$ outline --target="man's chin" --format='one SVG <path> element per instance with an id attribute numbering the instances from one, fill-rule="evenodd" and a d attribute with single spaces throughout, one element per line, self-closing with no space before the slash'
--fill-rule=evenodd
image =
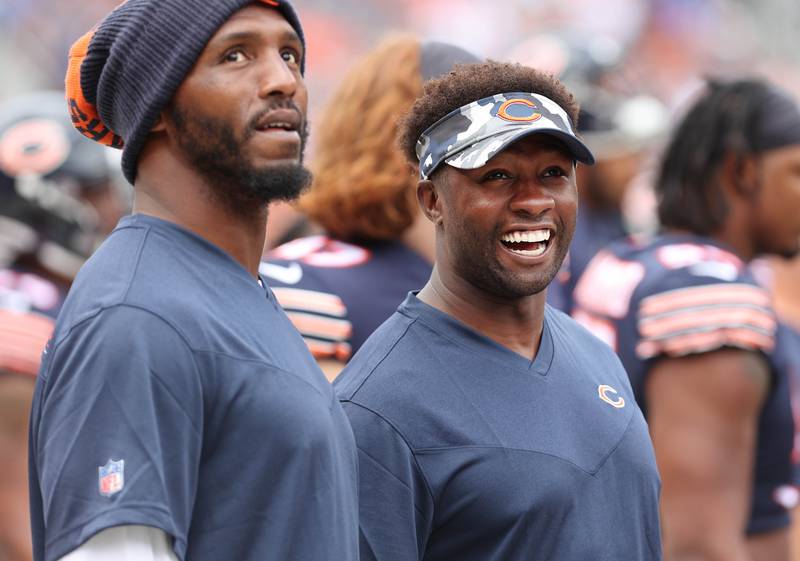
<path id="1" fill-rule="evenodd" d="M 274 162 L 244 173 L 240 183 L 242 188 L 246 193 L 267 204 L 276 201 L 290 201 L 296 199 L 310 186 L 312 179 L 311 172 L 298 161 Z"/>

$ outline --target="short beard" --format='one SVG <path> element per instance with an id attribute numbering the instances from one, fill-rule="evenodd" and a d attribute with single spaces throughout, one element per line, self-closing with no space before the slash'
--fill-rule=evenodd
<path id="1" fill-rule="evenodd" d="M 295 200 L 311 183 L 312 174 L 303 164 L 303 155 L 308 135 L 307 123 L 304 119 L 300 129 L 301 144 L 299 161 L 295 163 L 260 167 L 253 166 L 245 156 L 245 144 L 255 133 L 255 123 L 263 115 L 258 115 L 249 123 L 243 138 L 238 138 L 229 125 L 213 117 L 191 112 L 177 106 L 172 109 L 172 118 L 175 124 L 179 144 L 190 163 L 205 179 L 210 189 L 209 194 L 217 202 L 233 214 L 244 217 L 255 216 L 264 211 L 271 202 Z M 298 109 L 290 100 L 268 108 L 284 107 Z"/>
<path id="2" fill-rule="evenodd" d="M 520 276 L 504 268 L 497 259 L 497 249 L 493 241 L 500 239 L 502 232 L 498 229 L 486 241 L 487 245 L 477 245 L 475 240 L 482 240 L 481 233 L 473 230 L 468 223 L 462 222 L 455 224 L 451 222 L 449 226 L 450 230 L 447 234 L 450 244 L 451 261 L 458 276 L 466 280 L 473 286 L 504 300 L 516 300 L 538 294 L 546 289 L 558 273 L 567 254 L 574 230 L 574 223 L 571 232 L 569 226 L 563 223 L 559 224 L 559 235 L 550 242 L 558 245 L 548 248 L 556 253 L 548 269 L 531 276 Z"/>

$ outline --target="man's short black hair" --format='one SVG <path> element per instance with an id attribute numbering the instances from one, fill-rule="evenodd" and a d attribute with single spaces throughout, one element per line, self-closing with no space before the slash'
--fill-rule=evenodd
<path id="1" fill-rule="evenodd" d="M 416 101 L 399 125 L 398 142 L 407 159 L 413 164 L 417 164 L 416 147 L 417 140 L 428 127 L 452 111 L 475 101 L 497 94 L 509 92 L 524 92 L 540 94 L 550 99 L 563 108 L 570 118 L 574 129 L 577 125 L 579 106 L 571 92 L 554 76 L 520 64 L 504 63 L 491 60 L 483 63 L 458 65 L 452 71 L 438 79 L 427 82 L 420 97 Z"/>

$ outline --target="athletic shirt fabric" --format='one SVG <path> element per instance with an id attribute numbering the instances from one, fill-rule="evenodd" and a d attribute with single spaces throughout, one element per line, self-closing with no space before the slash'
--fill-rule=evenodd
<path id="1" fill-rule="evenodd" d="M 30 476 L 34 561 L 55 561 L 106 528 L 124 525 L 153 526 L 173 536 L 176 557 L 195 561 L 233 559 L 241 561 L 357 559 L 357 459 L 352 432 L 333 391 L 268 288 L 263 287 L 224 251 L 174 224 L 141 214 L 125 218 L 80 272 L 65 303 L 45 355 L 34 398 L 30 439 Z"/>
<path id="2" fill-rule="evenodd" d="M 409 291 L 421 289 L 430 278 L 432 266 L 418 254 L 397 241 L 379 242 L 347 243 L 322 235 L 316 235 L 292 241 L 274 250 L 267 262 L 262 264 L 260 271 L 267 280 L 292 321 L 303 336 L 312 353 L 317 359 L 333 359 L 345 362 L 357 351 L 364 342 L 397 308 Z"/>
<path id="3" fill-rule="evenodd" d="M 411 293 L 393 316 L 366 341 L 334 384 L 353 427 L 360 455 L 361 561 L 454 561 L 576 561 L 661 560 L 658 514 L 659 481 L 648 430 L 617 357 L 605 345 L 560 312 L 547 306 L 539 351 L 533 361 L 516 354 L 425 303 Z"/>
<path id="4" fill-rule="evenodd" d="M 652 361 L 664 357 L 677 357 L 704 353 L 723 348 L 737 348 L 763 353 L 770 362 L 772 381 L 759 417 L 753 502 L 747 532 L 753 534 L 785 527 L 789 524 L 788 508 L 796 501 L 787 486 L 792 483 L 791 451 L 793 440 L 793 425 L 788 375 L 778 363 L 782 350 L 776 348 L 776 321 L 767 292 L 758 285 L 745 263 L 729 250 L 708 238 L 691 235 L 667 234 L 648 241 L 629 239 L 613 243 L 593 259 L 576 287 L 574 317 L 612 347 L 619 355 L 628 373 L 640 407 L 646 413 L 645 385 Z"/>

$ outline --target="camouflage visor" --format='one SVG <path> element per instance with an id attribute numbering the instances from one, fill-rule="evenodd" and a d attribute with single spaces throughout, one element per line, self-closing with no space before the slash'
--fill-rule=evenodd
<path id="1" fill-rule="evenodd" d="M 594 157 L 589 149 L 574 133 L 567 113 L 555 102 L 544 96 L 531 93 L 512 92 L 499 94 L 476 101 L 453 111 L 428 128 L 421 136 L 416 145 L 416 153 L 420 163 L 420 178 L 427 179 L 444 162 L 459 169 L 476 169 L 486 164 L 490 159 L 513 143 L 528 135 L 537 133 L 550 135 L 562 141 L 577 161 L 590 165 L 594 163 Z"/>

